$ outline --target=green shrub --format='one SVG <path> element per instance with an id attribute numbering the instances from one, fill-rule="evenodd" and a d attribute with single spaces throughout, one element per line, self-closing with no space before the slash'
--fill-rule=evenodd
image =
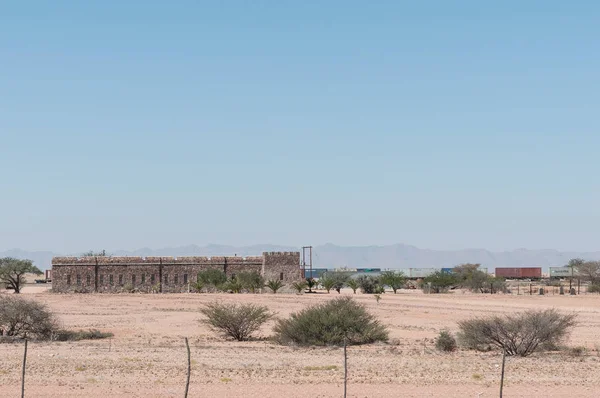
<path id="1" fill-rule="evenodd" d="M 437 337 L 435 343 L 436 349 L 447 352 L 451 352 L 456 350 L 457 344 L 456 340 L 452 334 L 446 330 L 442 330 Z"/>
<path id="2" fill-rule="evenodd" d="M 298 294 L 302 293 L 303 290 L 307 288 L 307 284 L 306 281 L 302 281 L 300 282 L 296 282 L 292 283 L 292 287 L 296 290 Z"/>
<path id="3" fill-rule="evenodd" d="M 589 285 L 588 288 L 587 292 L 590 293 L 600 293 L 600 284 L 591 284 L 593 285 Z"/>
<path id="4" fill-rule="evenodd" d="M 58 320 L 46 305 L 30 299 L 22 298 L 16 295 L 8 295 L 0 298 L 0 336 L 5 336 L 17 338 L 43 339 L 50 339 L 54 333 L 58 330 Z"/>
<path id="5" fill-rule="evenodd" d="M 316 287 L 317 285 L 317 281 L 313 278 L 307 278 L 306 280 L 306 284 L 309 290 L 308 293 L 313 293 L 312 289 Z"/>
<path id="6" fill-rule="evenodd" d="M 248 272 L 241 272 L 236 275 L 236 279 L 240 282 L 243 288 L 252 293 L 256 293 L 256 290 L 261 289 L 264 285 L 264 279 L 258 272 L 254 271 Z"/>
<path id="7" fill-rule="evenodd" d="M 335 283 L 336 282 L 332 279 L 327 277 L 321 277 L 319 281 L 320 285 L 328 292 L 326 293 L 330 293 L 330 290 L 334 287 Z"/>
<path id="8" fill-rule="evenodd" d="M 221 290 L 227 292 L 237 293 L 241 293 L 243 286 L 241 282 L 236 278 L 226 282 L 218 287 L 218 290 Z"/>
<path id="9" fill-rule="evenodd" d="M 340 297 L 325 303 L 317 304 L 293 314 L 287 319 L 279 320 L 274 328 L 276 340 L 283 344 L 314 345 L 318 346 L 333 345 L 343 345 L 345 338 L 348 345 L 356 345 L 388 340 L 388 333 L 386 328 L 371 314 L 362 306 L 349 297 Z"/>
<path id="10" fill-rule="evenodd" d="M 269 280 L 266 284 L 265 286 L 269 288 L 275 295 L 279 289 L 280 290 L 284 285 L 282 281 L 280 280 Z"/>
<path id="11" fill-rule="evenodd" d="M 267 307 L 253 304 L 243 304 L 233 303 L 229 304 L 225 303 L 214 302 L 205 305 L 200 311 L 206 318 L 202 320 L 207 325 L 217 332 L 240 341 L 248 340 L 254 332 L 255 332 L 266 322 L 273 317 Z"/>
<path id="12" fill-rule="evenodd" d="M 373 294 L 379 292 L 379 279 L 373 276 L 360 275 L 356 280 L 363 293 L 368 294 Z"/>
<path id="13" fill-rule="evenodd" d="M 336 291 L 341 294 L 341 290 L 346 284 L 349 280 L 352 273 L 351 272 L 336 271 L 332 272 L 325 272 L 321 278 L 321 280 L 327 279 L 327 283 L 330 287 L 328 291 L 331 289 L 337 290 Z M 321 285 L 327 289 L 327 287 L 321 281 Z"/>
<path id="14" fill-rule="evenodd" d="M 346 283 L 347 286 L 352 289 L 354 294 L 356 294 L 356 292 L 359 287 L 358 281 L 355 279 L 349 279 Z"/>
<path id="15" fill-rule="evenodd" d="M 381 273 L 380 280 L 381 284 L 389 286 L 393 291 L 395 295 L 398 289 L 402 288 L 406 284 L 406 279 L 405 275 L 401 272 L 389 271 L 385 271 Z"/>
<path id="16" fill-rule="evenodd" d="M 562 314 L 553 309 L 545 310 L 530 310 L 512 315 L 496 316 L 461 321 L 458 323 L 460 330 L 458 337 L 462 345 L 471 349 L 484 349 L 488 347 L 495 347 L 505 350 L 507 355 L 517 355 L 525 357 L 545 346 L 557 346 L 567 335 L 570 330 L 576 323 L 574 314 Z"/>
<path id="17" fill-rule="evenodd" d="M 440 293 L 447 292 L 450 287 L 460 284 L 457 278 L 454 274 L 451 274 L 439 271 L 438 271 L 424 278 L 421 286 L 423 291 L 426 293 Z"/>
<path id="18" fill-rule="evenodd" d="M 197 281 L 202 283 L 204 289 L 211 291 L 215 291 L 221 286 L 227 282 L 227 277 L 223 271 L 216 269 L 207 269 L 198 273 L 197 277 Z"/>

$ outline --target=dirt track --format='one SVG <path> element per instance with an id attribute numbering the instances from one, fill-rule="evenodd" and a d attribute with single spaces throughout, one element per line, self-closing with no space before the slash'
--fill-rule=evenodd
<path id="1" fill-rule="evenodd" d="M 233 295 L 222 294 L 116 295 L 58 295 L 45 292 L 40 288 L 28 288 L 24 293 L 38 291 L 28 296 L 47 303 L 60 317 L 66 327 L 74 329 L 98 328 L 116 334 L 112 340 L 54 343 L 31 343 L 29 349 L 26 390 L 27 397 L 183 397 L 187 356 L 182 338 L 190 337 L 193 363 L 189 397 L 338 397 L 342 395 L 343 359 L 341 350 L 333 348 L 302 349 L 278 346 L 266 341 L 238 342 L 224 341 L 198 322 L 201 317 L 197 310 L 201 304 L 214 300 L 243 300 L 266 304 L 282 317 L 313 302 L 337 297 L 337 293 L 298 296 L 293 294 Z M 562 353 L 541 354 L 530 358 L 508 358 L 506 369 L 505 397 L 543 396 L 548 397 L 597 397 L 600 377 L 600 296 L 517 296 L 460 294 L 426 295 L 413 291 L 395 295 L 387 292 L 378 305 L 372 296 L 357 294 L 356 299 L 365 304 L 389 327 L 392 343 L 349 348 L 349 397 L 497 397 L 501 357 L 496 353 L 480 353 L 461 351 L 450 354 L 439 354 L 433 347 L 432 339 L 443 327 L 454 331 L 457 320 L 478 315 L 551 307 L 579 313 L 579 323 L 568 342 L 572 346 L 586 346 L 589 352 L 580 357 Z M 20 366 L 22 358 L 22 345 L 2 344 L 0 348 L 0 383 L 3 397 L 17 397 L 20 393 Z M 270 335 L 271 324 L 264 328 L 262 336 Z"/>

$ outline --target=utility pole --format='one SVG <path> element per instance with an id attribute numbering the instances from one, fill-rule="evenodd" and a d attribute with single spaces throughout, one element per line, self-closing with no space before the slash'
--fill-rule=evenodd
<path id="1" fill-rule="evenodd" d="M 310 278 L 314 277 L 313 276 L 312 269 L 312 246 L 303 246 L 302 249 L 302 262 L 304 273 L 305 279 L 306 277 L 306 253 L 308 250 L 309 256 L 309 266 Z"/>

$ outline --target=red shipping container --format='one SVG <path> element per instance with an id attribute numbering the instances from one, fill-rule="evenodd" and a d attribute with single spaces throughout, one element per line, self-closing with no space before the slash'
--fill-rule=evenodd
<path id="1" fill-rule="evenodd" d="M 512 278 L 541 278 L 542 274 L 542 271 L 540 267 L 526 267 L 522 268 L 512 267 L 506 267 L 502 268 L 495 268 L 495 274 L 497 277 Z"/>

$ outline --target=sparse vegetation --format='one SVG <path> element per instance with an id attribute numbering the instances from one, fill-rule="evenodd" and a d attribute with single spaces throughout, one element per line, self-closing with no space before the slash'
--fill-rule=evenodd
<path id="1" fill-rule="evenodd" d="M 13 258 L 11 257 L 0 258 L 0 283 L 5 285 L 16 293 L 20 293 L 22 285 L 26 283 L 24 275 L 27 273 L 33 273 L 37 275 L 43 274 L 41 270 L 33 265 L 32 261 Z"/>
<path id="2" fill-rule="evenodd" d="M 303 292 L 307 287 L 307 285 L 306 281 L 302 281 L 300 282 L 294 282 L 292 285 L 293 289 L 299 294 Z"/>
<path id="3" fill-rule="evenodd" d="M 371 294 L 378 293 L 379 283 L 379 279 L 373 276 L 364 275 L 360 275 L 356 280 L 359 286 L 363 293 L 367 294 Z"/>
<path id="4" fill-rule="evenodd" d="M 334 287 L 335 283 L 336 282 L 332 279 L 327 277 L 321 277 L 319 281 L 320 285 L 328 292 L 326 293 L 330 293 L 330 290 Z"/>
<path id="5" fill-rule="evenodd" d="M 268 287 L 274 294 L 278 293 L 276 292 L 281 289 L 284 285 L 282 281 L 278 280 L 270 280 L 266 283 L 266 287 Z"/>
<path id="6" fill-rule="evenodd" d="M 404 286 L 406 282 L 406 278 L 403 272 L 397 271 L 399 272 L 393 271 L 385 271 L 381 273 L 380 280 L 382 284 L 388 286 L 393 290 L 394 294 L 396 294 L 398 289 L 400 289 Z"/>
<path id="7" fill-rule="evenodd" d="M 357 280 L 352 278 L 346 282 L 346 284 L 347 286 L 352 289 L 354 294 L 356 294 L 357 289 L 359 288 L 359 284 Z"/>
<path id="8" fill-rule="evenodd" d="M 451 352 L 457 350 L 457 343 L 455 338 L 450 332 L 446 330 L 442 330 L 436 338 L 435 343 L 436 349 L 446 352 Z"/>
<path id="9" fill-rule="evenodd" d="M 255 332 L 266 322 L 273 317 L 267 307 L 253 304 L 246 304 L 213 302 L 205 305 L 200 311 L 206 318 L 202 321 L 215 331 L 239 341 L 248 340 L 254 332 Z"/>
<path id="10" fill-rule="evenodd" d="M 460 321 L 458 324 L 460 329 L 459 340 L 466 348 L 482 350 L 488 347 L 495 347 L 505 350 L 507 355 L 528 356 L 544 345 L 558 346 L 576 323 L 574 314 L 562 314 L 552 308 L 545 310 L 532 310 L 512 315 L 498 316 Z"/>
<path id="11" fill-rule="evenodd" d="M 345 339 L 349 345 L 365 344 L 380 341 L 388 341 L 388 330 L 361 305 L 349 297 L 340 297 L 324 303 L 314 305 L 292 315 L 287 319 L 279 320 L 274 329 L 276 339 L 283 344 L 314 345 L 318 346 L 333 345 L 343 345 Z"/>
<path id="12" fill-rule="evenodd" d="M 87 330 L 81 330 L 77 331 L 65 330 L 58 330 L 53 334 L 52 339 L 56 341 L 71 341 L 90 340 L 110 338 L 114 336 L 114 334 L 109 332 L 102 332 L 96 329 L 91 329 Z"/>
<path id="13" fill-rule="evenodd" d="M 590 293 L 600 293 L 600 284 L 592 284 L 588 286 L 587 292 Z"/>
<path id="14" fill-rule="evenodd" d="M 227 278 L 224 272 L 220 270 L 216 269 L 210 269 L 199 272 L 197 276 L 197 282 L 202 283 L 202 288 L 208 291 L 214 291 L 218 290 L 227 282 Z"/>
<path id="15" fill-rule="evenodd" d="M 426 293 L 440 293 L 447 292 L 450 287 L 455 286 L 459 283 L 455 275 L 439 271 L 437 271 L 431 275 L 424 278 L 421 286 L 422 290 Z"/>
<path id="16" fill-rule="evenodd" d="M 50 339 L 58 329 L 58 321 L 52 312 L 43 304 L 33 300 L 22 298 L 18 296 L 8 296 L 0 298 L 0 336 L 5 336 L 19 338 L 39 339 L 41 340 Z"/>
<path id="17" fill-rule="evenodd" d="M 307 278 L 306 281 L 306 286 L 307 286 L 309 290 L 308 293 L 313 293 L 312 289 L 316 287 L 317 285 L 317 281 L 313 278 Z"/>
<path id="18" fill-rule="evenodd" d="M 241 272 L 235 277 L 239 282 L 243 288 L 252 293 L 254 293 L 265 285 L 263 277 L 258 272 L 254 271 L 248 272 Z"/>

